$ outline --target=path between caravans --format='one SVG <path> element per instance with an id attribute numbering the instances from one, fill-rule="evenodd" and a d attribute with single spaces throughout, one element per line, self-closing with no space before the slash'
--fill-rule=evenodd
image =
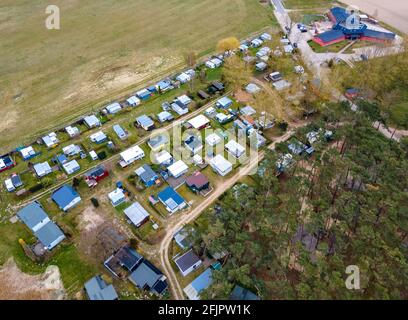
<path id="1" fill-rule="evenodd" d="M 173 224 L 169 224 L 166 229 L 166 233 L 160 245 L 159 253 L 160 255 L 160 261 L 166 275 L 173 298 L 177 300 L 181 300 L 184 299 L 183 290 L 178 282 L 177 277 L 171 265 L 169 257 L 169 250 L 173 237 L 174 233 L 185 225 L 191 222 L 200 216 L 202 212 L 221 196 L 224 192 L 232 187 L 243 177 L 251 173 L 252 171 L 264 157 L 265 153 L 263 150 L 259 154 L 256 160 L 251 162 L 243 167 L 233 176 L 222 183 L 217 185 L 211 195 L 207 198 L 198 206 L 191 211 L 187 213 L 179 220 Z M 286 141 L 292 136 L 297 128 L 307 125 L 308 122 L 300 122 L 291 124 L 291 129 L 268 146 L 268 149 L 273 150 L 275 149 L 276 144 Z"/>

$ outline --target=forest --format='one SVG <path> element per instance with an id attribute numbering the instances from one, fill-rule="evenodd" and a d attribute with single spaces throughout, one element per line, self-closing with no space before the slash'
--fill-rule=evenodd
<path id="1" fill-rule="evenodd" d="M 361 112 L 351 113 L 349 103 L 331 103 L 322 111 L 321 118 L 296 134 L 302 135 L 313 127 L 329 127 L 335 134 L 334 142 L 317 142 L 315 155 L 311 158 L 298 157 L 289 170 L 277 178 L 275 166 L 281 146 L 267 154 L 256 175 L 251 177 L 252 183 L 239 185 L 228 191 L 206 215 L 205 228 L 196 223 L 194 237 L 196 249 L 208 253 L 221 252 L 226 253 L 221 270 L 213 272 L 213 284 L 201 294 L 202 299 L 209 298 L 227 299 L 234 285 L 245 287 L 264 299 L 408 299 L 408 275 L 408 144 L 406 140 L 398 143 L 381 135 L 371 123 L 378 113 L 376 103 L 360 101 Z M 346 289 L 346 268 L 351 265 L 358 266 L 360 273 L 360 290 Z"/>

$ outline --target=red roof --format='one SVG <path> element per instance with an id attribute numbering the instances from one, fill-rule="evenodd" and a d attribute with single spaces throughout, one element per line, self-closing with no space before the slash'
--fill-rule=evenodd
<path id="1" fill-rule="evenodd" d="M 194 174 L 186 178 L 186 181 L 187 185 L 192 186 L 199 188 L 209 183 L 209 181 L 207 177 L 200 172 L 198 171 L 197 170 Z"/>

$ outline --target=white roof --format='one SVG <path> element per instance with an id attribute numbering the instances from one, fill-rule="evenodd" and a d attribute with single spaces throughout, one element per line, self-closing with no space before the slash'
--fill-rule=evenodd
<path id="1" fill-rule="evenodd" d="M 201 114 L 196 117 L 188 121 L 188 122 L 193 128 L 198 129 L 203 127 L 210 123 L 210 120 L 206 117 L 203 115 Z"/>
<path id="2" fill-rule="evenodd" d="M 92 149 L 89 153 L 89 155 L 90 155 L 92 159 L 98 158 L 97 153 L 93 150 Z"/>
<path id="3" fill-rule="evenodd" d="M 108 198 L 114 203 L 124 198 L 125 198 L 125 196 L 122 189 L 118 188 L 117 189 L 108 194 Z"/>
<path id="4" fill-rule="evenodd" d="M 5 168 L 5 164 L 3 159 L 1 157 L 0 159 L 0 169 Z"/>
<path id="5" fill-rule="evenodd" d="M 65 129 L 68 134 L 68 135 L 73 136 L 74 136 L 79 133 L 79 129 L 76 127 L 69 126 L 65 128 Z"/>
<path id="6" fill-rule="evenodd" d="M 31 157 L 29 156 L 35 155 L 35 152 L 32 146 L 30 146 L 20 150 L 20 152 L 23 157 L 24 158 Z"/>
<path id="7" fill-rule="evenodd" d="M 102 140 L 106 138 L 106 135 L 101 131 L 99 131 L 95 133 L 90 136 L 90 140 L 94 142 L 94 141 L 98 141 Z"/>
<path id="8" fill-rule="evenodd" d="M 245 148 L 234 140 L 230 140 L 225 146 L 226 150 L 227 150 L 232 154 L 237 157 L 241 157 L 240 156 L 245 153 Z"/>
<path id="9" fill-rule="evenodd" d="M 129 97 L 126 101 L 128 102 L 128 104 L 132 105 L 136 105 L 136 106 L 140 104 L 141 102 L 141 100 L 135 96 L 133 96 Z"/>
<path id="10" fill-rule="evenodd" d="M 193 160 L 195 164 L 202 164 L 204 162 L 202 157 L 199 155 L 197 154 L 193 156 Z"/>
<path id="11" fill-rule="evenodd" d="M 131 206 L 124 210 L 125 215 L 130 219 L 133 224 L 137 226 L 139 224 L 145 220 L 146 218 L 150 216 L 149 214 L 142 206 L 139 202 L 134 202 Z"/>
<path id="12" fill-rule="evenodd" d="M 223 172 L 228 171 L 231 167 L 232 169 L 232 164 L 221 155 L 219 154 L 210 160 L 210 162 L 211 166 L 216 168 L 220 171 Z"/>
<path id="13" fill-rule="evenodd" d="M 155 155 L 155 159 L 158 164 L 166 163 L 172 159 L 172 155 L 167 151 L 165 150 L 163 150 L 161 151 Z"/>
<path id="14" fill-rule="evenodd" d="M 6 188 L 9 192 L 14 191 L 15 189 L 14 185 L 13 184 L 11 179 L 8 179 L 4 181 Z"/>
<path id="15" fill-rule="evenodd" d="M 188 170 L 188 166 L 181 160 L 179 160 L 168 167 L 168 170 L 172 176 L 176 176 L 175 177 Z"/>
<path id="16" fill-rule="evenodd" d="M 216 116 L 216 117 L 219 121 L 223 121 L 228 118 L 224 113 L 218 113 Z"/>
<path id="17" fill-rule="evenodd" d="M 210 107 L 204 111 L 208 114 L 212 114 L 212 113 L 216 112 L 216 109 L 214 107 Z"/>
<path id="18" fill-rule="evenodd" d="M 184 73 L 179 74 L 176 78 L 178 81 L 183 82 L 187 82 L 191 80 L 191 76 L 183 72 Z"/>
<path id="19" fill-rule="evenodd" d="M 282 80 L 278 81 L 274 83 L 273 82 L 273 87 L 274 85 L 275 89 L 279 91 L 279 90 L 283 90 L 288 88 L 292 85 L 290 83 L 285 80 Z"/>
<path id="20" fill-rule="evenodd" d="M 89 127 L 99 126 L 100 124 L 100 120 L 94 115 L 89 115 L 91 116 L 86 116 L 84 119 L 84 120 Z"/>
<path id="21" fill-rule="evenodd" d="M 51 172 L 52 169 L 51 168 L 48 162 L 46 160 L 46 162 L 35 164 L 34 167 L 33 167 L 38 176 L 43 176 Z"/>
<path id="22" fill-rule="evenodd" d="M 220 136 L 219 136 L 215 133 L 213 133 L 208 136 L 207 136 L 205 140 L 207 144 L 210 144 L 208 145 L 213 146 L 217 144 L 222 140 Z"/>
<path id="23" fill-rule="evenodd" d="M 117 102 L 111 104 L 107 106 L 106 105 L 106 109 L 109 113 L 113 114 L 116 113 L 122 109 L 121 105 Z"/>
<path id="24" fill-rule="evenodd" d="M 62 149 L 63 153 L 67 155 L 73 155 L 78 154 L 81 150 L 79 146 L 74 144 L 70 144 L 72 145 L 67 146 Z"/>
<path id="25" fill-rule="evenodd" d="M 186 105 L 190 104 L 193 101 L 186 95 L 182 95 L 178 97 L 177 100 L 183 104 Z"/>
<path id="26" fill-rule="evenodd" d="M 70 174 L 80 169 L 80 167 L 77 161 L 75 160 L 73 160 L 71 161 L 64 164 L 63 163 L 63 167 L 67 174 Z"/>
<path id="27" fill-rule="evenodd" d="M 122 159 L 126 162 L 129 162 L 133 160 L 142 156 L 143 155 L 144 157 L 144 151 L 138 146 L 134 146 L 124 151 L 120 154 Z"/>
<path id="28" fill-rule="evenodd" d="M 261 89 L 260 87 L 253 83 L 249 83 L 246 87 L 246 91 L 249 93 L 256 93 L 260 91 Z"/>

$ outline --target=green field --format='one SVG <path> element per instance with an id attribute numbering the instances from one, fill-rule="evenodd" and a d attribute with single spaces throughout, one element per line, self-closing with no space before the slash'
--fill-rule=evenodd
<path id="1" fill-rule="evenodd" d="M 285 7 L 288 9 L 306 9 L 313 8 L 326 7 L 331 5 L 334 1 L 330 0 L 284 0 L 283 2 Z"/>
<path id="2" fill-rule="evenodd" d="M 218 40 L 228 36 L 244 37 L 275 23 L 271 8 L 253 0 L 169 0 L 127 0 L 117 1 L 109 0 L 89 1 L 57 0 L 52 3 L 60 7 L 61 17 L 61 30 L 49 30 L 45 29 L 45 9 L 49 2 L 44 0 L 23 0 L 17 1 L 5 0 L 0 2 L 0 106 L 3 116 L 0 126 L 0 152 L 5 152 L 15 146 L 30 142 L 37 134 L 44 133 L 114 99 L 130 92 L 158 76 L 174 71 L 183 65 L 183 53 L 193 50 L 201 55 L 210 53 L 215 47 Z"/>

